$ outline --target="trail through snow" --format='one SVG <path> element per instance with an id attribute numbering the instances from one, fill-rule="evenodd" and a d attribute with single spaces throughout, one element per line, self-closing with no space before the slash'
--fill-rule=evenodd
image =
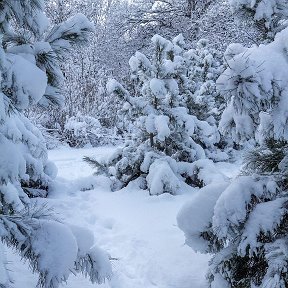
<path id="1" fill-rule="evenodd" d="M 176 216 L 181 207 L 194 196 L 194 191 L 176 196 L 166 194 L 159 196 L 151 196 L 146 192 L 132 185 L 118 192 L 110 192 L 108 179 L 100 176 L 92 176 L 93 170 L 82 160 L 83 156 L 104 157 L 111 153 L 113 148 L 103 148 L 75 149 L 62 149 L 50 151 L 49 158 L 58 166 L 58 182 L 55 187 L 49 202 L 54 208 L 61 220 L 90 229 L 94 232 L 97 244 L 108 252 L 115 259 L 112 264 L 114 275 L 110 282 L 100 285 L 93 285 L 87 280 L 80 276 L 70 276 L 66 287 L 73 288 L 88 288 L 92 287 L 107 288 L 206 288 L 205 275 L 209 258 L 205 255 L 197 254 L 184 244 L 184 236 L 181 230 L 176 226 Z M 37 282 L 37 277 L 31 275 L 26 266 L 22 264 L 17 256 L 8 251 L 12 275 L 15 280 L 15 288 L 34 288 Z M 82 191 L 78 188 L 84 185 L 95 186 L 93 190 Z"/>

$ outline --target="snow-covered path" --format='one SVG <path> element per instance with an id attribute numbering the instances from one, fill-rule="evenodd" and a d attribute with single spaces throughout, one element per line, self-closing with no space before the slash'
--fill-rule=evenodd
<path id="1" fill-rule="evenodd" d="M 67 222 L 91 229 L 94 233 L 97 244 L 108 252 L 113 258 L 117 258 L 113 263 L 114 276 L 111 281 L 98 286 L 99 287 L 126 288 L 194 288 L 208 287 L 205 283 L 205 275 L 207 267 L 208 257 L 200 254 L 196 254 L 188 247 L 184 245 L 184 237 L 182 231 L 176 226 L 176 215 L 183 204 L 193 197 L 193 192 L 177 196 L 172 196 L 167 194 L 151 197 L 144 190 L 131 186 L 119 192 L 109 192 L 109 183 L 105 177 L 91 177 L 93 170 L 81 160 L 84 155 L 92 155 L 98 157 L 104 157 L 111 152 L 111 148 L 73 149 L 50 150 L 49 158 L 58 166 L 58 180 L 53 197 L 49 200 L 54 207 L 60 218 Z M 15 278 L 16 278 L 15 287 L 31 288 L 35 287 L 36 278 L 26 271 L 27 268 L 12 264 Z M 97 287 L 82 277 L 72 275 L 66 286 L 70 288 L 80 288 Z M 78 187 L 89 182 L 93 183 L 96 188 L 88 191 L 77 191 Z M 14 261 L 18 260 L 13 255 Z M 20 272 L 23 277 L 18 277 Z"/>

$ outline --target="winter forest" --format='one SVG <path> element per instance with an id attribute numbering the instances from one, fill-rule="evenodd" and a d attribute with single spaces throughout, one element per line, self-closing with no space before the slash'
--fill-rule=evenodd
<path id="1" fill-rule="evenodd" d="M 288 288 L 288 0 L 0 0 L 0 288 L 91 288 Z"/>

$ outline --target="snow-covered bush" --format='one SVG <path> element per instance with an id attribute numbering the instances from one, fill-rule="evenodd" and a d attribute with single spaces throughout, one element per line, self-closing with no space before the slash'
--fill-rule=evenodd
<path id="1" fill-rule="evenodd" d="M 145 179 L 151 194 L 158 194 L 162 192 L 177 193 L 179 186 L 176 179 L 181 183 L 185 182 L 196 185 L 202 181 L 195 181 L 195 175 L 190 175 L 189 171 L 193 170 L 189 165 L 180 166 L 182 162 L 192 165 L 194 161 L 206 158 L 205 150 L 216 150 L 214 144 L 219 141 L 219 134 L 215 125 L 210 124 L 204 120 L 200 120 L 194 115 L 189 114 L 188 105 L 188 100 L 192 93 L 188 90 L 190 81 L 186 74 L 187 69 L 184 55 L 184 38 L 180 35 L 170 41 L 156 34 L 152 39 L 153 47 L 153 54 L 150 60 L 141 52 L 136 52 L 129 62 L 131 69 L 131 80 L 134 86 L 133 94 L 129 92 L 115 80 L 110 80 L 107 85 L 107 89 L 119 97 L 124 101 L 123 109 L 126 114 L 126 120 L 127 126 L 132 124 L 136 127 L 129 142 L 105 163 L 98 163 L 95 159 L 95 165 L 99 167 L 105 165 L 100 170 L 100 174 L 103 170 L 116 181 L 115 188 L 120 188 L 127 185 L 130 181 L 140 177 Z M 158 166 L 162 168 L 157 171 L 159 183 L 155 184 L 155 172 Z"/>
<path id="2" fill-rule="evenodd" d="M 65 137 L 69 143 L 70 146 L 75 147 L 82 147 L 87 144 L 90 143 L 91 134 L 98 134 L 100 129 L 101 129 L 101 125 L 99 121 L 96 119 L 92 117 L 88 116 L 83 116 L 79 113 L 75 116 L 73 116 L 67 119 L 64 128 L 64 133 Z"/>
<path id="3" fill-rule="evenodd" d="M 232 135 L 236 141 L 252 138 L 257 138 L 258 146 L 245 156 L 245 165 L 241 174 L 235 179 L 230 182 L 208 186 L 200 190 L 198 195 L 179 212 L 178 219 L 178 225 L 185 232 L 186 243 L 196 251 L 213 255 L 209 265 L 208 280 L 211 287 L 241 287 L 245 288 L 264 287 L 287 287 L 288 280 L 287 265 L 288 261 L 287 244 L 288 215 L 287 204 L 287 139 L 287 77 L 285 73 L 287 69 L 287 53 L 286 44 L 288 32 L 287 28 L 276 36 L 275 41 L 267 45 L 248 49 L 236 44 L 232 45 L 226 54 L 229 67 L 218 80 L 223 86 L 222 90 L 227 92 L 230 102 L 222 117 L 222 127 L 233 131 Z M 206 209 L 200 210 L 204 202 Z"/>
<path id="4" fill-rule="evenodd" d="M 64 130 L 61 132 L 61 136 L 62 142 L 67 143 L 72 147 L 82 147 L 86 145 L 90 145 L 94 147 L 107 144 L 115 144 L 119 138 L 115 134 L 115 132 L 113 137 L 113 130 L 102 127 L 98 119 L 90 116 L 85 116 L 78 113 L 78 115 L 67 118 L 64 126 Z"/>
<path id="5" fill-rule="evenodd" d="M 28 261 L 33 272 L 39 272 L 38 287 L 54 288 L 59 286 L 61 282 L 66 280 L 71 272 L 79 272 L 89 276 L 92 282 L 103 282 L 111 273 L 108 255 L 93 247 L 93 239 L 83 245 L 82 239 L 77 236 L 77 229 L 72 229 L 54 219 L 51 211 L 43 206 L 39 206 L 36 201 L 29 198 L 46 197 L 50 185 L 57 173 L 55 165 L 49 162 L 45 142 L 39 130 L 24 115 L 24 110 L 33 105 L 38 104 L 44 106 L 60 104 L 63 100 L 60 94 L 62 75 L 60 67 L 60 61 L 73 43 L 78 43 L 87 39 L 87 32 L 92 31 L 93 27 L 86 17 L 80 14 L 53 28 L 49 32 L 48 21 L 44 13 L 44 1 L 40 0 L 22 1 L 1 1 L 0 10 L 0 159 L 0 235 L 2 242 L 18 251 L 22 257 Z M 5 259 L 1 257 L 0 287 L 9 287 L 9 281 Z"/>

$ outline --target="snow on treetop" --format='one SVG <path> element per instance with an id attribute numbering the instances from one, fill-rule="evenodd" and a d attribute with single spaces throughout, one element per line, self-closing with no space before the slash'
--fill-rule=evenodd
<path id="1" fill-rule="evenodd" d="M 227 61 L 233 59 L 233 57 L 239 54 L 244 52 L 247 49 L 241 44 L 237 43 L 233 43 L 229 45 L 226 50 L 224 54 L 225 60 Z"/>
<path id="2" fill-rule="evenodd" d="M 151 73 L 152 67 L 150 60 L 142 53 L 138 51 L 135 54 L 135 56 L 133 56 L 129 59 L 129 63 L 131 70 L 132 73 L 138 71 L 136 70 L 140 69 L 145 73 Z"/>
<path id="3" fill-rule="evenodd" d="M 173 39 L 172 42 L 173 44 L 178 46 L 181 47 L 181 48 L 185 46 L 185 42 L 183 34 L 182 33 L 180 34 Z"/>
<path id="4" fill-rule="evenodd" d="M 117 90 L 119 86 L 122 86 L 119 82 L 114 79 L 110 79 L 107 81 L 106 88 L 108 93 L 112 93 L 116 90 Z"/>
<path id="5" fill-rule="evenodd" d="M 81 13 L 78 13 L 69 18 L 66 22 L 68 26 L 77 26 L 79 32 L 81 28 L 82 29 L 85 28 L 85 29 L 90 31 L 93 32 L 95 31 L 95 28 L 93 24 L 89 21 L 85 15 Z"/>
<path id="6" fill-rule="evenodd" d="M 109 79 L 106 85 L 107 92 L 113 94 L 111 93 L 116 93 L 120 96 L 126 95 L 128 93 L 125 89 L 119 82 L 114 79 Z"/>
<path id="7" fill-rule="evenodd" d="M 171 132 L 169 128 L 169 117 L 165 115 L 158 115 L 160 116 L 156 116 L 154 122 L 155 122 L 155 126 L 157 133 L 157 138 L 161 141 L 165 141 L 165 137 L 166 139 L 170 134 Z"/>
<path id="8" fill-rule="evenodd" d="M 153 36 L 151 40 L 153 44 L 160 47 L 160 49 L 164 49 L 166 51 L 172 51 L 173 49 L 173 44 L 168 40 L 159 35 L 157 35 L 157 34 Z"/>
<path id="9" fill-rule="evenodd" d="M 165 98 L 165 97 L 167 93 L 167 89 L 166 89 L 164 81 L 160 79 L 154 78 L 150 80 L 150 88 L 152 92 L 155 97 L 161 99 Z"/>

